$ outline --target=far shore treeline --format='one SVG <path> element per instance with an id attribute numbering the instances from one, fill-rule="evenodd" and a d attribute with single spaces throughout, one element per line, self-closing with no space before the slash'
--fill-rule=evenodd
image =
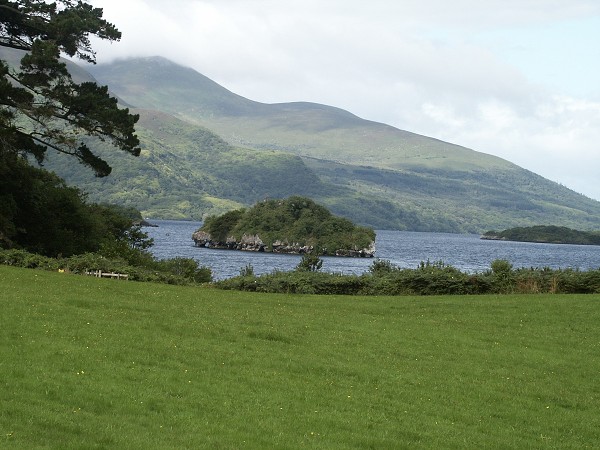
<path id="1" fill-rule="evenodd" d="M 539 225 L 541 226 L 523 227 L 517 227 L 508 229 L 500 232 L 494 231 L 488 231 L 482 235 L 482 239 L 495 240 L 502 240 L 522 242 L 550 243 L 557 244 L 592 245 L 600 245 L 600 232 L 595 232 L 581 231 L 559 226 L 549 226 Z"/>

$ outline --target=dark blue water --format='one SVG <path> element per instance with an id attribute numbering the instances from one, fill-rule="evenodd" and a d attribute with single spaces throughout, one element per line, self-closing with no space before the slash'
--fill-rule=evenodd
<path id="1" fill-rule="evenodd" d="M 600 246 L 564 245 L 510 242 L 481 240 L 478 235 L 462 235 L 442 233 L 431 233 L 388 231 L 377 231 L 376 248 L 376 257 L 390 262 L 397 266 L 405 268 L 415 268 L 423 261 L 440 261 L 466 272 L 481 272 L 490 268 L 490 263 L 496 259 L 505 259 L 511 262 L 515 268 L 524 267 L 577 268 L 583 270 L 596 269 L 600 268 Z M 150 221 L 159 227 L 143 229 L 156 241 L 152 251 L 158 259 L 178 257 L 194 258 L 202 265 L 211 267 L 214 279 L 223 279 L 239 275 L 241 269 L 251 264 L 256 274 L 270 273 L 275 270 L 293 270 L 301 260 L 300 256 L 196 248 L 190 236 L 200 227 L 201 223 L 184 221 L 157 221 Z M 367 271 L 374 259 L 323 257 L 323 271 L 348 274 L 360 274 Z"/>

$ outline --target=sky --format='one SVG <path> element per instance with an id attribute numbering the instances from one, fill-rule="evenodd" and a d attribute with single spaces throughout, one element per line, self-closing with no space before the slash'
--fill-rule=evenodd
<path id="1" fill-rule="evenodd" d="M 119 28 L 123 35 L 119 42 L 94 41 L 99 64 L 126 57 L 161 56 L 194 69 L 232 91 L 247 98 L 266 103 L 308 101 L 340 107 L 359 116 L 501 157 L 596 200 L 600 199 L 600 0 L 311 0 L 87 0 L 104 11 L 104 17 Z"/>

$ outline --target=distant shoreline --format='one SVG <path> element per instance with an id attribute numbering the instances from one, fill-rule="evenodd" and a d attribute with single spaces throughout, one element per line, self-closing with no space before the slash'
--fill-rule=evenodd
<path id="1" fill-rule="evenodd" d="M 484 240 L 492 240 L 522 242 L 558 244 L 583 245 L 600 245 L 600 232 L 592 232 L 575 230 L 566 227 L 550 226 L 534 226 L 530 227 L 518 227 L 505 230 L 500 232 L 494 231 L 488 231 L 480 237 Z"/>

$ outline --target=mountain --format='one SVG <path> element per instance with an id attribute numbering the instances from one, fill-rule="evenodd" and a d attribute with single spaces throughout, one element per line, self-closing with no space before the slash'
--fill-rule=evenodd
<path id="1" fill-rule="evenodd" d="M 200 219 L 209 214 L 214 214 L 251 204 L 268 197 L 285 197 L 298 194 L 315 195 L 324 189 L 323 183 L 304 163 L 300 157 L 281 152 L 261 152 L 233 147 L 209 130 L 187 123 L 167 114 L 156 111 L 134 110 L 141 116 L 136 128 L 141 142 L 141 154 L 137 159 L 106 146 L 94 149 L 114 168 L 111 175 L 105 178 L 97 178 L 88 170 L 84 170 L 68 155 L 50 154 L 45 166 L 73 184 L 82 187 L 93 201 L 120 204 L 141 209 L 146 216 L 157 218 Z"/>
<path id="2" fill-rule="evenodd" d="M 303 165 L 302 171 L 313 180 L 298 191 L 299 195 L 310 195 L 330 207 L 333 212 L 374 227 L 430 231 L 481 232 L 489 229 L 542 224 L 551 224 L 583 229 L 598 229 L 600 224 L 600 203 L 500 158 L 361 118 L 339 108 L 311 103 L 266 104 L 250 100 L 231 92 L 198 72 L 159 57 L 122 60 L 89 68 L 90 72 L 101 82 L 109 85 L 114 93 L 132 105 L 169 114 L 191 127 L 195 125 L 211 130 L 240 152 L 275 152 L 282 159 L 284 154 L 302 157 L 294 163 Z M 247 199 L 229 195 L 229 199 L 247 205 Z M 202 149 L 189 158 L 203 158 Z M 269 191 L 265 195 L 276 196 Z"/>
<path id="3" fill-rule="evenodd" d="M 319 104 L 303 102 L 272 104 L 259 103 L 233 93 L 192 69 L 181 66 L 160 57 L 121 60 L 110 64 L 90 67 L 91 73 L 100 81 L 109 85 L 112 91 L 121 98 L 138 107 L 166 112 L 184 120 L 207 127 L 234 145 L 258 149 L 270 149 L 287 151 L 302 156 L 354 164 L 393 169 L 424 168 L 441 168 L 445 170 L 510 169 L 512 164 L 502 159 L 438 140 L 405 131 L 383 124 L 362 119 L 342 109 Z"/>
<path id="4" fill-rule="evenodd" d="M 475 232 L 541 224 L 549 224 L 585 230 L 598 229 L 600 224 L 600 203 L 576 193 L 500 158 L 361 118 L 339 108 L 311 103 L 264 104 L 250 100 L 233 93 L 192 69 L 156 57 L 131 59 L 98 66 L 69 67 L 76 79 L 97 79 L 141 116 L 137 129 L 142 149 L 140 157 L 134 158 L 103 146 L 94 148 L 114 167 L 109 178 L 98 179 L 67 157 L 51 154 L 45 166 L 85 190 L 91 200 L 138 207 L 146 216 L 158 218 L 201 218 L 257 202 L 266 198 L 279 198 L 294 195 L 308 196 L 325 205 L 335 214 L 375 228 L 426 231 Z"/>

